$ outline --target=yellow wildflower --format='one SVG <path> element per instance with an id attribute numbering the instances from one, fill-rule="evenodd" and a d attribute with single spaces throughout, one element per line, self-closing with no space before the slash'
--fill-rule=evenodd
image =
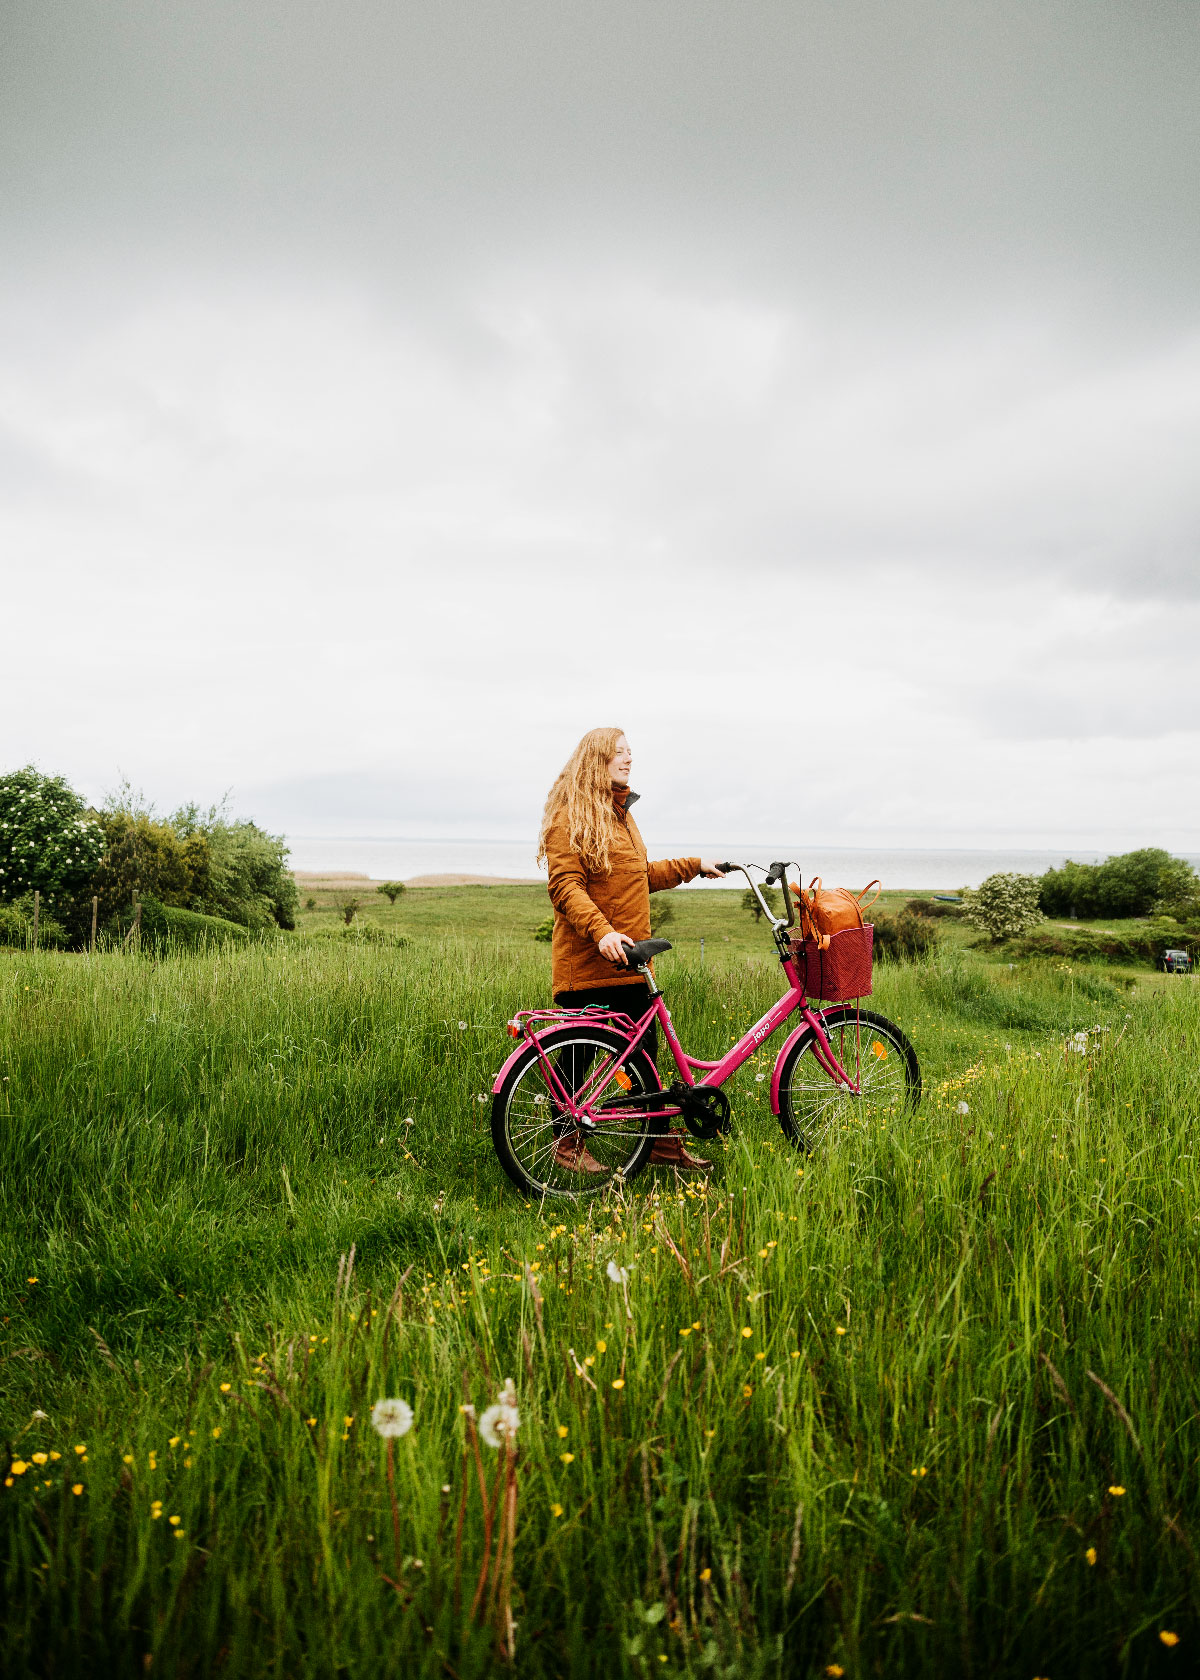
<path id="1" fill-rule="evenodd" d="M 574 1461 L 575 1455 L 569 1451 L 564 1451 L 559 1455 L 561 1464 L 568 1465 Z"/>
<path id="2" fill-rule="evenodd" d="M 1126 1492 L 1125 1487 L 1119 1484 L 1109 1485 L 1107 1492 L 1114 1497 L 1123 1497 Z"/>
<path id="3" fill-rule="evenodd" d="M 613 1379 L 611 1386 L 615 1390 L 621 1390 L 626 1385 L 623 1378 Z"/>
<path id="4" fill-rule="evenodd" d="M 84 1488 L 83 1483 L 77 1483 L 72 1486 L 72 1493 L 76 1496 L 82 1495 Z"/>
<path id="5" fill-rule="evenodd" d="M 1095 1566 L 1097 1560 L 1097 1553 L 1094 1547 L 1089 1546 L 1085 1552 L 1085 1559 L 1089 1567 Z"/>

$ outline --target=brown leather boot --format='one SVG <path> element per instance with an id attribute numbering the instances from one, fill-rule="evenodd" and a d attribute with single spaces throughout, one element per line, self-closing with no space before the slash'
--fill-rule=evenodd
<path id="1" fill-rule="evenodd" d="M 682 1134 L 671 1131 L 655 1140 L 648 1164 L 672 1166 L 679 1172 L 711 1172 L 713 1163 L 707 1159 L 692 1154 L 686 1149 Z"/>
<path id="2" fill-rule="evenodd" d="M 577 1173 L 602 1174 L 606 1172 L 605 1167 L 594 1158 L 578 1134 L 560 1136 L 555 1145 L 552 1157 L 555 1165 Z"/>

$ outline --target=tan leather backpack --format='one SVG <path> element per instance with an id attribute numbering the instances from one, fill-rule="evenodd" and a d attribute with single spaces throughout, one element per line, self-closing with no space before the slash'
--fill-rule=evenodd
<path id="1" fill-rule="evenodd" d="M 791 889 L 798 902 L 801 939 L 816 941 L 820 949 L 827 949 L 832 935 L 845 929 L 864 926 L 863 911 L 874 903 L 882 890 L 881 883 L 876 879 L 856 895 L 845 889 L 822 889 L 821 877 L 815 877 L 807 889 L 793 883 Z M 863 900 L 872 887 L 877 890 L 864 905 Z"/>

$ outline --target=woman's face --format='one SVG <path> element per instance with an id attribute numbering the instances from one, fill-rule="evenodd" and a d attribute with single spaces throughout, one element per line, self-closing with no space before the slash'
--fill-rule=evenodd
<path id="1" fill-rule="evenodd" d="M 628 787 L 633 757 L 627 740 L 623 735 L 618 738 L 614 755 L 609 762 L 608 769 L 613 786 Z"/>

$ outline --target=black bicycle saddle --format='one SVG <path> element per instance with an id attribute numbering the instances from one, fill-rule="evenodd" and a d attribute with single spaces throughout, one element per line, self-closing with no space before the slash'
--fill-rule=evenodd
<path id="1" fill-rule="evenodd" d="M 624 953 L 628 966 L 637 968 L 647 963 L 654 957 L 672 949 L 671 941 L 652 938 L 625 946 Z"/>

